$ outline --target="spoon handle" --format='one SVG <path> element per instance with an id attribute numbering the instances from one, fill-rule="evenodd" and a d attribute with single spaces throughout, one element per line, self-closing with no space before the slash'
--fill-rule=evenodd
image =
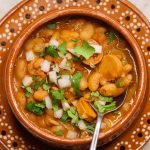
<path id="1" fill-rule="evenodd" d="M 96 150 L 98 138 L 101 125 L 103 117 L 103 116 L 98 115 L 97 120 L 96 126 L 94 132 L 92 142 L 90 148 L 90 150 Z"/>

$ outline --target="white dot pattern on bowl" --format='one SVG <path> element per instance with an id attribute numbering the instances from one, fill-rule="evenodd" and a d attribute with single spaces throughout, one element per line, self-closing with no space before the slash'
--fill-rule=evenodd
<path id="1" fill-rule="evenodd" d="M 57 0 L 34 0 L 29 4 L 27 3 L 20 8 L 16 13 L 18 17 L 8 19 L 8 20 L 3 27 L 3 31 L 0 35 L 0 52 L 6 53 L 10 50 L 10 46 L 14 41 L 15 39 L 26 26 L 33 22 L 39 17 L 53 10 L 62 10 L 76 7 L 80 8 L 82 6 L 89 8 L 93 11 L 102 12 L 111 16 L 112 17 L 117 17 L 114 19 L 119 21 L 118 22 L 130 32 L 137 41 L 145 56 L 147 63 L 148 67 L 150 67 L 150 51 L 148 51 L 150 48 L 150 39 L 149 41 L 150 34 L 150 30 L 145 22 L 132 10 L 124 5 L 121 1 L 117 0 L 95 0 L 95 3 L 91 0 L 65 0 L 59 1 L 62 3 L 57 3 Z M 139 147 L 145 143 L 150 137 L 150 112 L 144 114 L 141 118 L 140 123 L 139 121 L 140 126 L 133 131 L 131 135 L 131 140 L 120 141 L 120 142 L 115 144 L 114 147 L 115 150 L 119 150 L 121 146 L 125 147 L 130 150 L 132 150 L 132 144 L 135 143 Z M 0 126 L 5 129 L 0 135 L 0 139 L 5 143 L 10 150 L 14 150 L 16 148 L 12 146 L 13 142 L 17 141 L 17 145 L 17 150 L 24 150 L 26 146 L 29 149 L 36 149 L 36 147 L 29 145 L 27 146 L 24 138 L 19 135 L 12 136 L 14 132 L 13 127 L 10 122 L 5 122 L 7 113 L 3 105 L 0 105 L 1 114 L 0 117 Z M 3 62 L 3 56 L 0 56 L 0 64 L 4 63 Z M 139 133 L 139 141 L 136 141 L 135 138 Z M 141 31 L 145 33 L 141 35 Z M 122 13 L 121 10 L 125 10 Z M 142 137 L 144 139 L 141 141 Z M 124 9 L 120 8 L 124 7 Z"/>

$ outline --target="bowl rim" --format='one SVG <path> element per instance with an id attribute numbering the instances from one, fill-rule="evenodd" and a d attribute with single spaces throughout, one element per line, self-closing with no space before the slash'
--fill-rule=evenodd
<path id="1" fill-rule="evenodd" d="M 137 42 L 134 38 L 129 31 L 122 26 L 115 20 L 107 15 L 103 13 L 96 12 L 92 10 L 86 9 L 87 8 L 78 9 L 68 8 L 70 9 L 59 11 L 55 11 L 52 13 L 47 14 L 41 17 L 34 22 L 29 25 L 19 36 L 12 46 L 7 59 L 5 70 L 5 89 L 7 96 L 7 98 L 12 110 L 17 118 L 25 128 L 29 131 L 34 135 L 45 141 L 50 142 L 58 142 L 62 144 L 85 144 L 90 142 L 92 138 L 93 137 L 83 138 L 78 138 L 73 140 L 57 137 L 47 133 L 43 130 L 36 126 L 28 120 L 24 113 L 21 112 L 19 107 L 16 101 L 14 91 L 13 77 L 14 71 L 14 65 L 17 57 L 24 42 L 31 34 L 33 32 L 39 27 L 45 23 L 54 19 L 57 18 L 68 15 L 79 15 L 92 17 L 96 19 L 106 23 L 110 26 L 112 27 L 120 33 L 127 40 L 130 45 L 135 56 L 137 66 L 138 78 L 138 86 L 136 94 L 134 100 L 135 98 L 134 104 L 127 114 L 123 119 L 121 119 L 119 123 L 114 126 L 103 135 L 100 134 L 99 139 L 103 139 L 113 135 L 114 133 L 118 132 L 121 134 L 125 129 L 123 130 L 122 128 L 126 126 L 128 124 L 129 120 L 133 120 L 133 116 L 135 116 L 140 109 L 140 107 L 143 101 L 146 90 L 147 80 L 147 72 L 145 60 L 141 50 Z M 122 130 L 120 133 L 120 128 Z"/>

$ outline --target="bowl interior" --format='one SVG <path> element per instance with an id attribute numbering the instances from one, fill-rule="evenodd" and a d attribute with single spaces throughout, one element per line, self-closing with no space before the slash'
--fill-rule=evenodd
<path id="1" fill-rule="evenodd" d="M 24 43 L 32 33 L 42 25 L 47 22 L 52 20 L 53 19 L 64 16 L 69 15 L 76 15 L 89 16 L 102 21 L 113 27 L 116 30 L 126 39 L 131 47 L 132 51 L 134 55 L 134 59 L 136 63 L 137 68 L 138 80 L 138 85 L 135 97 L 134 103 L 127 114 L 122 120 L 103 135 L 100 135 L 100 139 L 108 138 L 108 137 L 113 135 L 117 132 L 121 132 L 120 130 L 124 131 L 123 127 L 127 124 L 133 120 L 133 116 L 137 113 L 142 102 L 144 97 L 146 86 L 147 74 L 145 62 L 143 55 L 137 43 L 131 34 L 123 27 L 116 21 L 111 18 L 110 17 L 103 14 L 99 14 L 91 11 L 91 13 L 87 10 L 80 9 L 82 10 L 77 10 L 71 9 L 73 10 L 65 11 L 65 10 L 61 12 L 61 14 L 58 12 L 52 14 L 48 14 L 44 17 L 40 18 L 36 21 L 28 26 L 20 35 L 12 46 L 12 49 L 8 57 L 5 74 L 6 82 L 6 91 L 9 101 L 11 107 L 14 113 L 20 122 L 32 133 L 38 137 L 48 142 L 52 141 L 53 142 L 58 142 L 64 144 L 64 143 L 71 144 L 78 144 L 89 143 L 91 140 L 91 136 L 90 138 L 80 139 L 71 140 L 67 139 L 61 139 L 48 134 L 37 127 L 36 127 L 31 123 L 29 121 L 21 111 L 16 102 L 14 92 L 14 84 L 13 80 L 14 70 L 14 65 L 17 58 L 20 52 L 21 48 Z"/>

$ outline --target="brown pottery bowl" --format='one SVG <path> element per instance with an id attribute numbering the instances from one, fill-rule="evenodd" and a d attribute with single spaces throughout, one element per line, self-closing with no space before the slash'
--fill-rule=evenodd
<path id="1" fill-rule="evenodd" d="M 121 26 L 118 21 L 113 19 L 107 15 L 106 15 L 102 13 L 98 13 L 97 11 L 92 11 L 81 7 L 77 9 L 70 8 L 66 10 L 63 10 L 55 12 L 51 12 L 39 18 L 33 23 L 32 23 L 23 31 L 22 32 L 13 44 L 9 53 L 7 60 L 5 71 L 5 88 L 7 95 L 8 100 L 13 112 L 22 125 L 32 134 L 34 135 L 43 141 L 54 146 L 59 146 L 60 148 L 64 148 L 75 149 L 84 148 L 84 149 L 88 148 L 91 142 L 92 137 L 71 140 L 67 139 L 64 139 L 57 137 L 51 135 L 34 125 L 26 118 L 24 114 L 21 110 L 16 101 L 14 89 L 14 68 L 15 62 L 20 52 L 22 46 L 31 34 L 34 31 L 43 24 L 51 20 L 61 16 L 72 15 L 79 15 L 92 17 L 102 21 L 106 23 L 111 26 L 124 36 L 130 45 L 134 54 L 136 62 L 138 78 L 138 85 L 134 99 L 134 103 L 124 118 L 121 119 L 119 123 L 114 126 L 104 134 L 100 134 L 99 136 L 99 140 L 98 144 L 99 146 L 107 143 L 111 141 L 115 138 L 117 137 L 129 127 L 138 114 L 141 108 L 145 94 L 147 82 L 147 71 L 144 57 L 137 42 L 135 40 L 133 36 L 127 31 L 125 27 Z"/>

